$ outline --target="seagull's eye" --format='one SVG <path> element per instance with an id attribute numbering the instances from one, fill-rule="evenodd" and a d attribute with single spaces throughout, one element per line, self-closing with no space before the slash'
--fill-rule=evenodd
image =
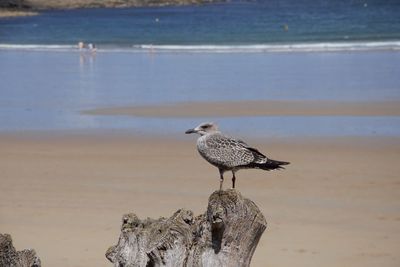
<path id="1" fill-rule="evenodd" d="M 210 127 L 210 125 L 208 124 L 206 125 L 204 125 L 200 128 L 205 129 L 206 129 Z"/>

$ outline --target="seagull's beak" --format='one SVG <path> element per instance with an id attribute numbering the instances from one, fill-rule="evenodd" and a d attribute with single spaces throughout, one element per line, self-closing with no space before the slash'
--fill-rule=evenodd
<path id="1" fill-rule="evenodd" d="M 198 132 L 194 129 L 187 129 L 189 130 L 185 131 L 185 134 L 188 134 L 194 133 Z"/>

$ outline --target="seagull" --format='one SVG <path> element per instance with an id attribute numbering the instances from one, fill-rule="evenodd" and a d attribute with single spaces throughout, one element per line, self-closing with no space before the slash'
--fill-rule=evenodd
<path id="1" fill-rule="evenodd" d="M 203 158 L 211 164 L 218 168 L 220 176 L 220 191 L 221 191 L 224 178 L 223 175 L 226 171 L 232 171 L 232 188 L 235 188 L 235 172 L 241 169 L 260 169 L 269 171 L 283 169 L 282 165 L 288 165 L 290 162 L 279 161 L 270 159 L 256 149 L 248 145 L 241 140 L 235 139 L 224 135 L 218 130 L 218 126 L 214 123 L 210 122 L 205 122 L 192 129 L 188 130 L 184 133 L 189 134 L 196 133 L 200 135 L 197 141 L 197 147 L 198 151 Z"/>

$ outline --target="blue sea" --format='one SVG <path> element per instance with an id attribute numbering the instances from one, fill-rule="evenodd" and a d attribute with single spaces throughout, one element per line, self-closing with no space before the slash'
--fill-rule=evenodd
<path id="1" fill-rule="evenodd" d="M 291 45 L 305 49 L 310 45 L 309 49 L 315 49 L 324 45 L 333 48 L 337 45 L 341 48 L 362 47 L 366 44 L 383 46 L 387 48 L 400 49 L 400 1 L 396 0 L 332 0 L 257 0 L 255 1 L 231 1 L 224 3 L 191 6 L 114 9 L 86 9 L 53 11 L 44 11 L 38 16 L 18 18 L 0 19 L 0 44 L 5 45 L 75 45 L 80 41 L 95 43 L 100 47 L 110 47 L 139 48 L 151 45 L 161 48 L 204 48 L 214 49 L 219 47 L 230 48 L 279 49 L 279 45 L 286 50 Z"/>
<path id="2" fill-rule="evenodd" d="M 400 136 L 400 118 L 395 116 L 374 116 L 368 117 L 346 116 L 303 116 L 220 117 L 216 114 L 209 118 L 151 118 L 83 115 L 80 111 L 99 107 L 168 104 L 187 102 L 266 100 L 295 100 L 370 101 L 400 100 L 400 1 L 340 1 L 304 0 L 235 1 L 205 5 L 140 8 L 59 10 L 43 11 L 38 16 L 0 19 L 0 132 L 72 130 L 94 130 L 131 131 L 137 133 L 168 133 L 177 135 L 205 119 L 219 122 L 222 128 L 242 136 Z M 77 42 L 96 43 L 97 52 L 77 50 Z"/>

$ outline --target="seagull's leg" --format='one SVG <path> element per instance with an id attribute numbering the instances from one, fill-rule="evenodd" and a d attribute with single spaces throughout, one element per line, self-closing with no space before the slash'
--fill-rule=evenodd
<path id="1" fill-rule="evenodd" d="M 221 169 L 219 169 L 220 177 L 220 191 L 222 191 L 222 186 L 224 178 L 223 175 L 224 171 Z"/>
<path id="2" fill-rule="evenodd" d="M 235 182 L 236 178 L 235 175 L 235 171 L 232 170 L 233 177 L 232 178 L 232 188 L 235 189 Z"/>

